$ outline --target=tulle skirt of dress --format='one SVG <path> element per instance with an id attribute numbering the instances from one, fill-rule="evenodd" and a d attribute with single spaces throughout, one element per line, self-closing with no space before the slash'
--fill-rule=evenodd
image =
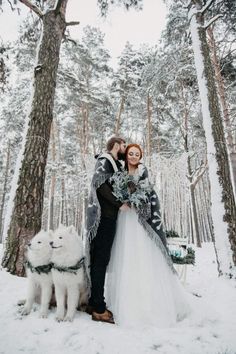
<path id="1" fill-rule="evenodd" d="M 159 327 L 166 327 L 174 325 L 176 321 L 185 317 L 189 313 L 190 309 L 185 291 L 176 274 L 172 272 L 160 250 L 147 234 L 143 226 L 139 223 L 137 213 L 133 210 L 128 211 L 120 211 L 118 216 L 117 225 L 117 230 L 111 253 L 111 257 L 108 269 L 106 281 L 106 298 L 108 307 L 110 307 L 114 315 L 115 322 L 119 325 L 131 326 L 148 325 L 153 325 Z"/>

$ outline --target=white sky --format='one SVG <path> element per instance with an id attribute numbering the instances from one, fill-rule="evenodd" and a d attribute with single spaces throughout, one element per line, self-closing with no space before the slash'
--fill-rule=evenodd
<path id="1" fill-rule="evenodd" d="M 127 40 L 136 47 L 143 43 L 148 43 L 153 46 L 158 42 L 161 32 L 164 28 L 165 24 L 166 8 L 162 0 L 144 0 L 143 11 L 137 11 L 133 10 L 126 11 L 121 8 L 113 7 L 105 20 L 101 18 L 97 4 L 97 0 L 68 0 L 67 21 L 75 20 L 80 21 L 80 25 L 75 27 L 70 31 L 73 38 L 80 38 L 82 34 L 82 29 L 87 25 L 98 27 L 105 33 L 105 45 L 109 50 L 114 60 L 122 51 Z M 17 29 L 23 17 L 26 13 L 25 6 L 19 3 L 18 7 L 22 9 L 22 17 L 16 13 L 12 13 L 9 9 L 7 2 L 3 0 L 5 12 L 0 13 L 0 36 L 4 39 L 15 39 L 17 36 Z"/>

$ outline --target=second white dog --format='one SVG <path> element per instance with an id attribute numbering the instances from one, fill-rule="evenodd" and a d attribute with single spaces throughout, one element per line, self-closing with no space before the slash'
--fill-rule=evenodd
<path id="1" fill-rule="evenodd" d="M 54 233 L 51 245 L 53 250 L 52 257 L 52 275 L 55 288 L 55 292 L 57 305 L 56 318 L 57 321 L 72 321 L 74 317 L 77 308 L 79 304 L 87 302 L 87 291 L 85 283 L 84 258 L 83 245 L 81 239 L 73 226 L 68 227 L 60 226 Z M 67 308 L 67 311 L 65 315 L 65 304 Z"/>

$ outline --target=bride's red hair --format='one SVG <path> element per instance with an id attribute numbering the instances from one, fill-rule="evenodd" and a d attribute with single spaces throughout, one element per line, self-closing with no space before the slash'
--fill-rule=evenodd
<path id="1" fill-rule="evenodd" d="M 138 149 L 140 153 L 140 159 L 142 158 L 143 154 L 141 147 L 137 144 L 130 144 L 126 147 L 125 156 L 125 161 L 127 165 L 127 158 L 128 152 L 130 148 L 134 147 Z"/>

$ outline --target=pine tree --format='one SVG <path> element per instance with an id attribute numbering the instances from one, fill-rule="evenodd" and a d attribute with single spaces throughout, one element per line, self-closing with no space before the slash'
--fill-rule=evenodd
<path id="1" fill-rule="evenodd" d="M 212 212 L 216 245 L 218 250 L 220 272 L 230 274 L 231 270 L 230 249 L 229 244 L 231 245 L 233 265 L 236 265 L 236 208 L 230 174 L 230 170 L 223 125 L 221 116 L 213 71 L 209 53 L 209 48 L 207 44 L 205 28 L 204 15 L 210 2 L 204 6 L 201 0 L 193 0 L 188 3 L 188 9 L 190 24 L 191 35 L 192 39 L 200 94 L 202 106 L 203 124 L 205 129 L 207 142 L 207 150 L 209 157 L 209 173 L 211 185 L 214 190 L 211 194 L 212 202 Z"/>
<path id="2" fill-rule="evenodd" d="M 58 0 L 55 4 L 52 0 L 48 5 L 55 5 L 55 8 L 49 6 L 44 13 L 40 8 L 27 2 L 28 6 L 42 19 L 43 30 L 38 52 L 37 62 L 34 68 L 34 88 L 31 109 L 29 115 L 29 124 L 24 147 L 23 156 L 14 203 L 6 245 L 6 249 L 3 257 L 2 264 L 9 271 L 13 274 L 24 275 L 24 247 L 29 241 L 41 228 L 41 220 L 43 204 L 45 170 L 47 159 L 50 131 L 53 115 L 53 107 L 55 91 L 57 70 L 59 61 L 60 49 L 61 42 L 66 28 L 65 13 L 66 12 L 67 0 Z"/>

